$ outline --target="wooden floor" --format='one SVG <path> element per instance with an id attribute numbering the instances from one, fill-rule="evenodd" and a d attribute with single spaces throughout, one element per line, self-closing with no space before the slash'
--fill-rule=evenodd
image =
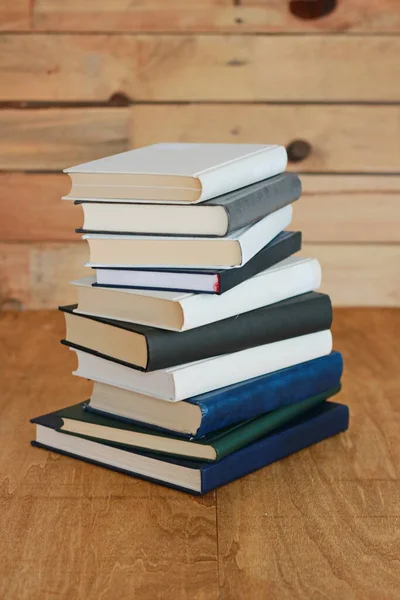
<path id="1" fill-rule="evenodd" d="M 335 348 L 343 352 L 346 366 L 341 400 L 351 406 L 351 428 L 348 432 L 284 460 L 199 499 L 29 446 L 34 432 L 28 418 L 87 398 L 91 385 L 71 376 L 75 356 L 57 343 L 64 329 L 60 313 L 0 313 L 1 383 L 0 416 L 0 597 L 4 600 L 145 600 L 170 599 L 275 600 L 297 599 L 384 600 L 400 598 L 400 310 L 344 309 L 335 311 Z"/>

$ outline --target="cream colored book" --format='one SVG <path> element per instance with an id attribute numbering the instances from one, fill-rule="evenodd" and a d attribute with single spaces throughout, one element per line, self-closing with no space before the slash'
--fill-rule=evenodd
<path id="1" fill-rule="evenodd" d="M 332 351 L 332 336 L 329 329 L 240 351 L 152 372 L 142 372 L 81 350 L 73 349 L 77 356 L 78 367 L 72 374 L 77 376 L 164 400 L 175 402 L 256 377 L 324 356 Z"/>
<path id="2" fill-rule="evenodd" d="M 173 291 L 137 290 L 121 288 L 104 288 L 94 285 L 95 277 L 88 277 L 72 282 L 78 289 L 78 307 L 74 312 L 87 315 L 100 316 L 121 321 L 142 324 L 175 331 L 184 331 L 218 321 L 287 299 L 319 288 L 321 283 L 321 269 L 317 259 L 294 257 L 290 257 L 221 295 L 171 292 Z"/>
<path id="3" fill-rule="evenodd" d="M 165 143 L 161 143 L 121 153 L 65 169 L 72 181 L 72 189 L 65 199 L 116 202 L 132 201 L 188 203 L 197 203 L 268 178 L 283 172 L 288 161 L 285 147 L 277 145 L 239 144 Z"/>
<path id="4" fill-rule="evenodd" d="M 284 229 L 289 226 L 292 218 L 292 205 L 280 209 L 254 224 L 237 231 L 225 238 L 199 238 L 177 237 L 147 236 L 129 236 L 89 234 L 82 236 L 89 243 L 90 257 L 87 266 L 98 267 L 171 267 L 214 268 L 231 268 L 240 267 L 246 263 L 267 244 L 271 241 Z"/>

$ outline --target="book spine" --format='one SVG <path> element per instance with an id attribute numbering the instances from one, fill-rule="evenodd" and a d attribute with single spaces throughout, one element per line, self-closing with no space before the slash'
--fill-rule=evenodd
<path id="1" fill-rule="evenodd" d="M 345 405 L 327 402 L 313 410 L 311 416 L 308 412 L 299 422 L 294 422 L 292 427 L 268 436 L 225 458 L 202 469 L 201 490 L 203 494 L 237 479 L 334 435 L 346 430 L 349 424 L 349 408 Z"/>
<path id="2" fill-rule="evenodd" d="M 256 186 L 255 190 L 245 195 L 245 188 L 242 190 L 244 195 L 231 204 L 225 206 L 228 218 L 228 229 L 226 235 L 241 228 L 256 222 L 271 213 L 297 200 L 301 194 L 301 183 L 299 177 L 293 173 L 285 173 L 266 181 L 264 185 Z"/>
<path id="3" fill-rule="evenodd" d="M 238 269 L 223 270 L 218 276 L 219 284 L 218 294 L 222 294 L 257 274 L 265 270 L 297 252 L 301 249 L 301 232 L 283 232 L 272 242 L 258 253 L 242 267 Z"/>
<path id="4" fill-rule="evenodd" d="M 147 336 L 148 360 L 145 371 L 159 370 L 216 356 L 233 353 L 253 347 L 329 329 L 332 321 L 332 307 L 328 295 L 311 292 L 290 300 L 284 301 L 214 323 L 182 332 L 174 332 L 153 329 Z"/>
<path id="5" fill-rule="evenodd" d="M 260 415 L 285 406 L 289 406 L 321 393 L 336 386 L 340 380 L 343 370 L 343 362 L 342 355 L 338 352 L 333 352 L 326 356 L 271 373 L 270 375 L 258 377 L 250 382 L 245 382 L 222 389 L 208 401 L 192 402 L 199 406 L 202 414 L 201 425 L 193 438 L 196 439 L 220 429 L 251 419 Z"/>

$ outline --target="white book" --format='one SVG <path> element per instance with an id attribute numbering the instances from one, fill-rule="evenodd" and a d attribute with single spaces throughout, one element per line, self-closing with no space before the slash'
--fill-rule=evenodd
<path id="1" fill-rule="evenodd" d="M 223 238 L 206 237 L 200 238 L 125 235 L 126 236 L 93 234 L 81 236 L 88 241 L 90 252 L 90 259 L 86 266 L 97 267 L 171 267 L 178 268 L 182 267 L 201 268 L 237 268 L 245 264 L 290 224 L 292 217 L 292 206 L 288 205 L 272 213 L 254 224 L 239 230 Z"/>
<path id="2" fill-rule="evenodd" d="M 89 162 L 66 169 L 72 180 L 72 189 L 65 199 L 78 200 L 92 199 L 98 201 L 125 201 L 182 202 L 197 203 L 276 175 L 285 171 L 287 160 L 286 150 L 283 146 L 275 145 L 245 144 L 166 143 L 161 143 L 125 152 Z"/>
<path id="3" fill-rule="evenodd" d="M 95 315 L 132 323 L 137 323 L 174 331 L 185 331 L 263 307 L 319 288 L 321 284 L 321 267 L 316 259 L 295 257 L 290 257 L 242 283 L 221 295 L 197 294 L 164 291 L 136 290 L 121 288 L 105 288 L 94 286 L 95 277 L 88 277 L 72 282 L 78 289 L 78 308 L 73 312 L 89 315 Z"/>
<path id="4" fill-rule="evenodd" d="M 106 268 L 102 269 L 96 269 L 96 282 L 99 286 L 122 287 L 137 289 L 182 290 L 209 293 L 218 293 L 220 288 L 220 278 L 219 273 L 213 270 L 205 271 L 160 270 L 146 269 L 141 270 L 135 269 Z"/>
<path id="5" fill-rule="evenodd" d="M 301 232 L 283 231 L 242 267 L 238 269 L 209 269 L 205 270 L 162 268 L 99 268 L 95 270 L 96 278 L 96 284 L 105 287 L 123 287 L 137 289 L 146 289 L 219 294 L 224 293 L 257 274 L 293 255 L 301 249 Z"/>
<path id="6" fill-rule="evenodd" d="M 251 348 L 237 352 L 153 372 L 142 372 L 79 350 L 70 349 L 77 353 L 78 367 L 72 374 L 168 401 L 179 401 L 216 389 L 314 359 L 329 354 L 332 350 L 332 336 L 329 330 L 323 331 Z"/>

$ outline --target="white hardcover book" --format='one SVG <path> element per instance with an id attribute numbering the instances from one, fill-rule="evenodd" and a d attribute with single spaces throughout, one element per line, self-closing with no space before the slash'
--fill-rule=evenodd
<path id="1" fill-rule="evenodd" d="M 71 349 L 77 354 L 78 367 L 72 374 L 168 401 L 179 401 L 216 389 L 311 360 L 330 353 L 332 349 L 332 336 L 329 330 L 309 334 L 232 353 L 167 369 L 145 373 L 79 350 Z"/>
<path id="2" fill-rule="evenodd" d="M 124 201 L 183 202 L 197 203 L 262 180 L 285 171 L 287 160 L 286 150 L 283 146 L 251 144 L 161 143 L 121 153 L 65 169 L 72 179 L 72 189 L 65 199 L 78 200 L 114 201 L 119 202 Z"/>
<path id="3" fill-rule="evenodd" d="M 237 231 L 224 238 L 213 238 L 207 237 L 199 238 L 128 235 L 130 236 L 90 234 L 81 236 L 88 241 L 90 252 L 90 259 L 86 266 L 95 267 L 166 267 L 183 268 L 187 267 L 203 269 L 212 268 L 234 268 L 241 267 L 290 224 L 292 217 L 292 206 L 288 205 L 267 216 L 254 224 Z"/>
<path id="4" fill-rule="evenodd" d="M 219 273 L 212 270 L 208 272 L 194 271 L 168 271 L 158 270 L 117 269 L 107 268 L 107 269 L 96 269 L 96 283 L 100 286 L 121 287 L 121 286 L 134 289 L 147 289 L 197 291 L 195 292 L 213 293 L 220 288 L 220 280 Z"/>
<path id="5" fill-rule="evenodd" d="M 221 295 L 197 294 L 161 291 L 102 288 L 94 285 L 95 277 L 89 277 L 72 282 L 78 288 L 78 308 L 73 312 L 89 315 L 96 315 L 122 321 L 142 324 L 174 331 L 185 331 L 263 307 L 319 288 L 321 283 L 321 267 L 316 259 L 295 257 L 290 257 Z"/>

